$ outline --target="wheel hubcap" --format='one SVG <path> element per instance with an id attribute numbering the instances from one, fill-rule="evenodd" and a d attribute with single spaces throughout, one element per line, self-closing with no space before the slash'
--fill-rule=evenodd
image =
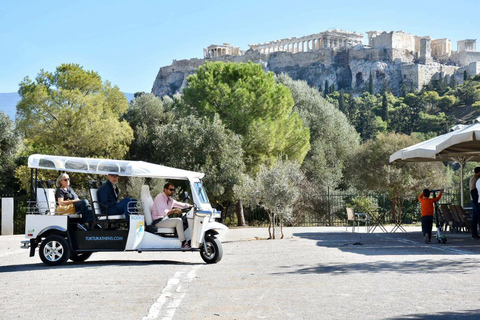
<path id="1" fill-rule="evenodd" d="M 213 258 L 215 254 L 215 252 L 214 248 L 212 244 L 208 242 L 206 245 L 207 247 L 207 251 L 203 252 L 206 254 L 204 255 L 210 258 Z"/>
<path id="2" fill-rule="evenodd" d="M 61 243 L 60 243 L 56 241 L 51 241 L 46 244 L 44 248 L 44 252 L 43 252 L 46 259 L 52 262 L 56 262 L 57 261 L 62 257 L 64 253 L 64 249 Z"/>

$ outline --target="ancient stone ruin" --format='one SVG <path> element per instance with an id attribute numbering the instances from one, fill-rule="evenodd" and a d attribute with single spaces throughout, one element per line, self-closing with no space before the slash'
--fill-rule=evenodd
<path id="1" fill-rule="evenodd" d="M 322 89 L 325 84 L 332 85 L 347 92 L 360 93 L 366 90 L 370 75 L 373 75 L 375 91 L 380 92 L 386 85 L 396 94 L 400 94 L 403 86 L 413 87 L 419 90 L 425 85 L 433 81 L 450 81 L 454 76 L 456 83 L 463 83 L 464 73 L 471 77 L 480 73 L 480 52 L 476 51 L 476 39 L 468 39 L 457 42 L 457 51 L 452 51 L 451 41 L 447 39 L 432 39 L 427 36 L 418 36 L 400 31 L 385 32 L 379 31 L 367 31 L 368 44 L 363 44 L 363 34 L 335 29 L 306 36 L 287 38 L 259 44 L 250 44 L 248 51 L 243 51 L 239 48 L 226 43 L 222 45 L 212 45 L 204 49 L 204 59 L 173 60 L 172 65 L 161 67 L 153 86 L 152 91 L 156 96 L 173 95 L 186 86 L 186 78 L 207 61 L 253 62 L 262 64 L 265 71 L 271 71 L 277 74 L 285 73 L 296 80 L 305 80 L 311 86 Z"/>

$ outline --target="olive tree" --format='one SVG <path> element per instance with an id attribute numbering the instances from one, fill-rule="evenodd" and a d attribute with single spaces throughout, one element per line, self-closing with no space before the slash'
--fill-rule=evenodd
<path id="1" fill-rule="evenodd" d="M 401 149 L 419 142 L 415 137 L 402 134 L 389 133 L 391 134 L 379 134 L 375 140 L 370 140 L 358 147 L 348 166 L 346 177 L 358 190 L 373 191 L 381 193 L 387 192 L 391 198 L 392 202 L 392 213 L 395 218 L 400 217 L 402 212 L 401 204 L 404 197 L 418 194 L 425 188 L 446 188 L 450 186 L 451 180 L 443 164 L 438 162 L 423 163 L 389 163 L 389 159 L 390 155 Z"/>
<path id="2" fill-rule="evenodd" d="M 61 64 L 53 73 L 41 70 L 34 81 L 26 77 L 20 84 L 19 92 L 21 99 L 17 105 L 17 112 L 18 128 L 24 140 L 26 147 L 32 152 L 38 152 L 56 155 L 65 155 L 85 157 L 102 157 L 123 158 L 126 154 L 133 137 L 133 132 L 128 123 L 120 118 L 127 109 L 128 105 L 126 98 L 117 86 L 113 86 L 108 82 L 103 83 L 100 76 L 95 71 L 87 71 L 77 64 Z"/>
<path id="3" fill-rule="evenodd" d="M 341 181 L 343 173 L 342 172 L 346 160 L 351 157 L 353 151 L 359 144 L 359 136 L 344 114 L 333 105 L 323 98 L 322 93 L 311 87 L 304 81 L 294 81 L 285 74 L 278 76 L 278 81 L 286 86 L 291 90 L 294 101 L 294 109 L 298 114 L 305 125 L 309 128 L 311 148 L 304 159 L 301 168 L 311 183 L 317 186 L 317 191 L 324 192 L 328 186 L 335 188 Z"/>
<path id="4" fill-rule="evenodd" d="M 252 207 L 259 206 L 265 209 L 269 217 L 269 236 L 271 240 L 277 238 L 276 229 L 278 227 L 282 238 L 284 237 L 283 230 L 283 226 L 284 220 L 293 218 L 294 212 L 294 206 L 300 196 L 301 185 L 305 178 L 300 169 L 300 164 L 297 162 L 278 160 L 273 167 L 261 166 L 258 173 L 254 179 L 249 176 L 244 175 L 243 183 L 234 187 L 235 191 L 245 203 L 247 205 Z"/>

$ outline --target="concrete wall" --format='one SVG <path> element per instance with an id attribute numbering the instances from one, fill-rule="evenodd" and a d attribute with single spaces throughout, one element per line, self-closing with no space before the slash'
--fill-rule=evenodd
<path id="1" fill-rule="evenodd" d="M 13 235 L 14 231 L 14 201 L 13 197 L 2 197 L 1 204 L 1 219 L 2 223 L 1 230 L 1 235 Z"/>

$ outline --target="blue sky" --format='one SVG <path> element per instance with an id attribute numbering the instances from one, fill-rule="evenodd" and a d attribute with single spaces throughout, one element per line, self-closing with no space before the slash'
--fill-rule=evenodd
<path id="1" fill-rule="evenodd" d="M 173 59 L 203 58 L 203 48 L 211 44 L 229 43 L 248 50 L 248 44 L 296 36 L 301 36 L 336 28 L 363 33 L 372 30 L 392 31 L 400 30 L 421 36 L 429 35 L 433 38 L 448 38 L 452 40 L 452 49 L 456 50 L 456 41 L 466 39 L 480 39 L 480 23 L 476 15 L 480 10 L 480 0 L 436 1 L 405 0 L 399 1 L 348 0 L 338 1 L 286 1 L 280 0 L 270 1 L 213 1 L 101 1 L 40 1 L 2 0 L 0 8 L 0 93 L 17 91 L 19 82 L 26 76 L 34 78 L 41 69 L 52 71 L 62 63 L 78 63 L 86 69 L 98 72 L 102 78 L 117 86 L 124 92 L 150 91 L 160 66 L 170 65 Z"/>

